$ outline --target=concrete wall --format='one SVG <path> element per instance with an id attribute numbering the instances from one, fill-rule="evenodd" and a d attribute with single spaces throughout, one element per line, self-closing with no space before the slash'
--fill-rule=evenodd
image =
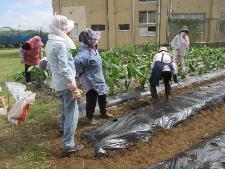
<path id="1" fill-rule="evenodd" d="M 200 42 L 212 42 L 225 41 L 225 32 L 219 32 L 219 21 L 221 12 L 225 12 L 225 0 L 157 0 L 154 2 L 139 2 L 139 0 L 64 0 L 56 0 L 52 0 L 53 9 L 53 13 L 60 13 L 75 21 L 78 25 L 78 30 L 79 32 L 85 28 L 95 24 L 105 25 L 105 29 L 102 33 L 102 37 L 99 43 L 99 47 L 103 49 L 118 47 L 128 44 L 139 44 L 147 42 L 159 43 L 162 44 L 170 42 L 174 35 L 170 36 L 169 31 L 168 21 L 170 14 L 183 13 L 205 13 L 205 31 L 198 34 L 198 36 L 191 38 L 191 42 L 197 41 Z M 156 11 L 156 22 L 151 24 L 143 24 L 139 23 L 139 11 Z M 156 26 L 156 33 L 146 36 L 140 36 L 139 29 L 142 26 Z M 125 31 L 118 30 L 118 24 L 130 24 L 130 29 Z M 77 37 L 73 40 L 77 42 Z"/>

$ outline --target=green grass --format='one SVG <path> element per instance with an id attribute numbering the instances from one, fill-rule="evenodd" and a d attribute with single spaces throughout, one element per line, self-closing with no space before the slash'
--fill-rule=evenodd
<path id="1" fill-rule="evenodd" d="M 17 49 L 12 49 L 10 50 L 0 50 L 0 85 L 2 88 L 4 93 L 6 92 L 5 83 L 5 81 L 9 80 L 13 80 L 13 75 L 14 75 L 19 72 L 22 72 L 24 68 L 23 64 L 20 63 L 19 50 Z"/>
<path id="2" fill-rule="evenodd" d="M 0 116 L 0 168 L 9 169 L 14 168 L 25 169 L 29 168 L 38 169 L 46 169 L 51 167 L 50 157 L 52 156 L 48 146 L 50 146 L 51 134 L 52 130 L 57 130 L 58 122 L 57 114 L 58 110 L 58 100 L 56 97 L 52 97 L 51 94 L 46 94 L 51 92 L 47 91 L 41 91 L 38 89 L 27 87 L 27 90 L 31 90 L 31 91 L 36 93 L 36 99 L 33 105 L 30 106 L 29 116 L 27 120 L 17 126 L 12 126 L 7 122 L 7 118 Z M 5 81 L 14 81 L 14 76 L 24 70 L 24 65 L 20 63 L 20 59 L 18 49 L 12 49 L 10 50 L 0 50 L 0 85 L 2 89 L 0 96 L 4 96 L 8 106 L 12 106 L 15 102 L 11 95 L 8 92 L 5 86 Z M 9 96 L 9 102 L 7 101 Z"/>

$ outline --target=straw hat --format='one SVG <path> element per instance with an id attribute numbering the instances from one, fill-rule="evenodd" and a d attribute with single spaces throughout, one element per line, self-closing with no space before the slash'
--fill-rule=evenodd
<path id="1" fill-rule="evenodd" d="M 167 52 L 167 50 L 168 52 L 167 47 L 160 47 L 159 52 L 163 51 Z"/>

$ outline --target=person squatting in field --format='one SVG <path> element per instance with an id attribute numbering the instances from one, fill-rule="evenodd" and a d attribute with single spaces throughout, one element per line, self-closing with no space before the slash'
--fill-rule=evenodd
<path id="1" fill-rule="evenodd" d="M 90 124 L 97 124 L 97 122 L 93 117 L 95 110 L 97 100 L 98 100 L 99 110 L 100 108 L 100 113 L 102 118 L 111 118 L 114 116 L 111 114 L 107 113 L 106 106 L 107 102 L 106 99 L 106 95 L 108 91 L 108 87 L 105 81 L 105 80 L 102 68 L 102 60 L 97 49 L 97 45 L 99 38 L 100 40 L 100 35 L 99 33 L 92 30 L 92 29 L 88 28 L 81 32 L 79 36 L 80 47 L 76 56 L 75 57 L 74 62 L 76 69 L 77 75 L 79 75 L 80 82 L 86 95 L 86 115 L 87 119 Z"/>
<path id="2" fill-rule="evenodd" d="M 78 121 L 79 112 L 76 98 L 80 96 L 75 80 L 76 73 L 73 58 L 70 50 L 75 47 L 74 43 L 67 34 L 72 30 L 74 26 L 74 22 L 61 15 L 57 15 L 53 17 L 49 26 L 49 30 L 50 34 L 48 36 L 48 41 L 46 45 L 46 53 L 48 62 L 52 75 L 52 86 L 57 92 L 61 100 L 60 129 L 63 133 L 62 140 L 62 153 L 66 154 L 78 151 L 82 149 L 83 145 L 75 143 L 74 136 Z M 73 94 L 76 92 L 76 95 Z"/>
<path id="3" fill-rule="evenodd" d="M 156 86 L 159 86 L 159 82 L 161 77 L 162 77 L 164 83 L 165 89 L 165 101 L 167 101 L 169 100 L 169 96 L 171 93 L 171 87 L 170 83 L 172 76 L 175 83 L 178 83 L 177 76 L 177 70 L 176 65 L 172 60 L 171 55 L 167 52 L 167 48 L 165 47 L 160 47 L 159 52 L 154 56 L 152 64 L 152 71 L 150 79 L 150 90 L 153 101 L 157 101 L 158 100 L 158 96 Z"/>
<path id="4" fill-rule="evenodd" d="M 40 37 L 39 36 L 35 36 L 29 40 L 22 45 L 19 50 L 20 56 L 22 60 L 21 61 L 25 66 L 25 79 L 26 81 L 30 86 L 31 82 L 31 76 L 29 72 L 28 71 L 29 67 L 33 66 L 34 65 L 38 65 L 40 63 L 41 55 L 41 50 L 40 48 L 45 45 L 42 42 Z"/>
<path id="5" fill-rule="evenodd" d="M 189 31 L 187 26 L 182 26 L 182 28 L 180 30 L 180 34 L 176 35 L 174 39 L 173 39 L 171 43 L 171 47 L 173 48 L 173 62 L 177 64 L 176 65 L 180 62 L 181 68 L 181 75 L 184 75 L 186 72 L 185 60 L 185 56 L 189 48 L 189 44 L 190 44 L 188 35 Z"/>

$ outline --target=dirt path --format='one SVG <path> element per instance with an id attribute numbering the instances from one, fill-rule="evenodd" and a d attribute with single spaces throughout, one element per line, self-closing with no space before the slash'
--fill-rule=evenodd
<path id="1" fill-rule="evenodd" d="M 188 119 L 178 127 L 167 130 L 158 130 L 151 140 L 147 142 L 140 142 L 136 143 L 132 146 L 127 149 L 114 151 L 110 156 L 100 160 L 95 160 L 93 150 L 90 145 L 87 145 L 78 138 L 79 142 L 81 142 L 85 144 L 85 149 L 79 153 L 73 155 L 69 158 L 60 159 L 58 150 L 60 145 L 59 146 L 60 139 L 59 137 L 53 140 L 48 148 L 52 155 L 52 168 L 59 169 L 63 168 L 88 169 L 133 169 L 142 168 L 159 162 L 171 158 L 184 151 L 194 147 L 201 143 L 206 139 L 212 137 L 219 132 L 225 128 L 225 103 L 220 105 L 209 110 L 205 110 L 200 113 L 195 117 Z M 147 96 L 144 100 L 134 101 L 124 104 L 118 107 L 113 107 L 108 110 L 114 114 L 114 115 L 119 116 L 125 113 L 146 105 L 149 104 Z M 216 79 L 209 81 L 192 85 L 192 86 L 181 89 L 177 89 L 173 91 L 173 95 L 175 95 L 186 92 L 190 91 L 200 86 L 204 86 L 214 82 L 218 80 L 224 79 L 225 77 L 221 77 Z M 78 130 L 77 136 L 80 136 L 81 133 L 89 128 L 81 119 L 78 125 Z"/>
<path id="2" fill-rule="evenodd" d="M 167 130 L 158 130 L 151 140 L 147 142 L 139 142 L 135 144 L 127 149 L 113 152 L 109 157 L 99 160 L 94 160 L 94 153 L 89 145 L 83 151 L 78 154 L 74 155 L 69 158 L 59 159 L 53 159 L 53 168 L 62 169 L 60 168 L 93 169 L 133 169 L 142 168 L 159 162 L 171 158 L 184 151 L 194 147 L 201 143 L 206 139 L 212 137 L 216 134 L 225 129 L 225 103 L 217 107 L 207 110 L 203 111 L 195 117 L 191 118 L 187 120 L 178 127 Z"/>

